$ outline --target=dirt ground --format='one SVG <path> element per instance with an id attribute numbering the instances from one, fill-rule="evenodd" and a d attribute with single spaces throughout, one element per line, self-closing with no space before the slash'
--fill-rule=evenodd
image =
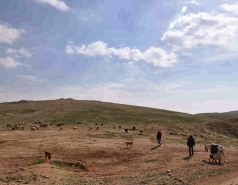
<path id="1" fill-rule="evenodd" d="M 55 185 L 78 184 L 110 184 L 117 185 L 160 184 L 180 184 L 203 185 L 205 184 L 238 185 L 238 150 L 234 147 L 226 147 L 225 150 L 226 159 L 223 165 L 208 161 L 209 157 L 209 153 L 205 152 L 203 145 L 195 145 L 195 153 L 192 158 L 188 157 L 188 150 L 186 144 L 173 143 L 179 136 L 163 133 L 163 144 L 158 146 L 155 139 L 146 134 L 146 129 L 143 134 L 139 134 L 139 131 L 130 131 L 126 134 L 123 129 L 115 129 L 105 127 L 101 127 L 97 131 L 95 126 L 91 131 L 88 127 L 80 126 L 76 131 L 69 127 L 64 127 L 61 132 L 58 127 L 54 126 L 33 131 L 27 126 L 24 131 L 9 131 L 11 130 L 0 131 L 0 185 L 27 184 L 44 184 Z M 45 160 L 43 150 L 49 151 L 52 155 L 51 161 Z M 132 148 L 127 148 L 125 142 L 131 140 L 134 142 Z"/>

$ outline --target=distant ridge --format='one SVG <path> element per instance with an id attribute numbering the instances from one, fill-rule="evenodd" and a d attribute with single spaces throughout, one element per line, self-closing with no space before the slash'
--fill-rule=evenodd
<path id="1" fill-rule="evenodd" d="M 204 117 L 216 119 L 223 120 L 232 120 L 236 119 L 234 120 L 238 119 L 238 110 L 234 111 L 219 113 L 203 113 L 195 114 L 195 115 Z"/>

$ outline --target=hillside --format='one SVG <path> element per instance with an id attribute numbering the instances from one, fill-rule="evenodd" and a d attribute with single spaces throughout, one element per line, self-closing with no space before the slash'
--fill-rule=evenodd
<path id="1" fill-rule="evenodd" d="M 19 184 L 28 184 L 32 185 L 47 184 L 81 184 L 104 185 L 111 184 L 116 185 L 123 184 L 127 185 L 152 184 L 200 185 L 211 184 L 234 183 L 238 173 L 237 143 L 238 125 L 234 123 L 172 111 L 143 107 L 126 105 L 96 101 L 87 101 L 68 99 L 60 99 L 58 100 L 36 101 L 24 101 L 4 103 L 0 103 L 0 181 L 0 185 Z M 225 157 L 221 158 L 221 164 L 209 160 L 209 153 L 204 151 L 204 144 L 219 143 L 225 147 Z M 194 149 L 194 156 L 188 156 L 187 139 L 190 134 L 194 136 L 196 143 Z M 158 128 L 162 130 L 162 145 L 157 144 L 156 135 Z M 35 128 L 40 124 L 35 121 L 52 122 L 48 126 Z M 24 130 L 21 125 L 16 130 L 6 124 L 15 124 L 23 122 Z M 45 158 L 45 150 L 53 155 L 50 160 Z M 61 130 L 57 125 L 60 121 L 65 123 Z M 126 145 L 126 141 L 133 142 L 131 146 Z M 137 129 L 132 131 L 133 125 Z M 124 128 L 128 128 L 128 132 L 125 132 Z"/>
<path id="2" fill-rule="evenodd" d="M 229 111 L 231 112 L 217 113 L 202 113 L 196 114 L 194 115 L 205 117 L 216 119 L 223 120 L 238 119 L 238 111 Z"/>
<path id="3" fill-rule="evenodd" d="M 221 128 L 226 128 L 222 130 L 213 126 L 215 119 L 197 116 L 184 113 L 152 108 L 127 105 L 95 101 L 64 99 L 60 99 L 56 100 L 36 101 L 27 101 L 23 100 L 16 102 L 0 103 L 0 112 L 1 120 L 0 125 L 4 128 L 8 124 L 15 124 L 19 122 L 24 122 L 33 123 L 37 121 L 51 122 L 56 125 L 59 122 L 64 122 L 68 125 L 75 125 L 80 121 L 85 125 L 91 126 L 97 123 L 103 123 L 109 126 L 116 125 L 120 125 L 125 128 L 132 128 L 132 126 L 136 126 L 144 128 L 148 127 L 152 130 L 155 126 L 157 130 L 159 128 L 169 133 L 180 134 L 184 135 L 193 134 L 198 135 L 202 138 L 210 138 L 211 136 L 210 132 L 221 134 L 224 134 L 230 137 L 236 137 L 238 133 L 237 125 L 235 125 L 235 132 L 231 134 L 226 131 L 234 127 L 232 124 L 227 127 L 222 124 Z"/>

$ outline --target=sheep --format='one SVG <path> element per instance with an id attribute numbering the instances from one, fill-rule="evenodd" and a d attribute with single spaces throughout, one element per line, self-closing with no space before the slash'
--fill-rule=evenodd
<path id="1" fill-rule="evenodd" d="M 209 161 L 210 163 L 210 159 L 212 159 L 216 161 L 217 160 L 219 160 L 220 165 L 222 161 L 224 165 L 225 161 L 225 157 L 222 152 L 218 151 L 217 153 L 213 154 L 211 154 L 210 157 Z M 211 156 L 212 155 L 212 158 Z"/>
<path id="2" fill-rule="evenodd" d="M 213 163 L 214 160 L 217 164 L 217 162 L 215 158 L 214 158 L 212 154 L 210 154 L 209 163 L 211 159 Z"/>
<path id="3" fill-rule="evenodd" d="M 77 128 L 78 127 L 73 127 L 73 130 L 76 130 Z"/>
<path id="4" fill-rule="evenodd" d="M 134 125 L 132 129 L 134 132 L 136 129 L 136 127 Z"/>
<path id="5" fill-rule="evenodd" d="M 80 121 L 78 121 L 78 124 L 82 124 L 82 122 Z"/>
<path id="6" fill-rule="evenodd" d="M 143 133 L 143 129 L 141 129 L 140 132 L 141 135 Z"/>
<path id="7" fill-rule="evenodd" d="M 61 122 L 60 122 L 56 124 L 58 125 L 56 126 L 63 126 L 65 124 Z"/>
<path id="8" fill-rule="evenodd" d="M 63 126 L 60 126 L 60 130 L 63 130 Z"/>

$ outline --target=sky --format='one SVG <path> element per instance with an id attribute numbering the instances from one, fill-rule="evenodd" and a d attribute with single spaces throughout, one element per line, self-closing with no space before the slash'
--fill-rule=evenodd
<path id="1" fill-rule="evenodd" d="M 72 98 L 76 100 L 93 100 L 157 108 L 193 114 L 209 112 L 224 112 L 238 110 L 238 2 L 230 0 L 96 0 L 0 0 L 0 102 L 9 102 L 23 100 L 49 100 L 63 98 Z"/>

